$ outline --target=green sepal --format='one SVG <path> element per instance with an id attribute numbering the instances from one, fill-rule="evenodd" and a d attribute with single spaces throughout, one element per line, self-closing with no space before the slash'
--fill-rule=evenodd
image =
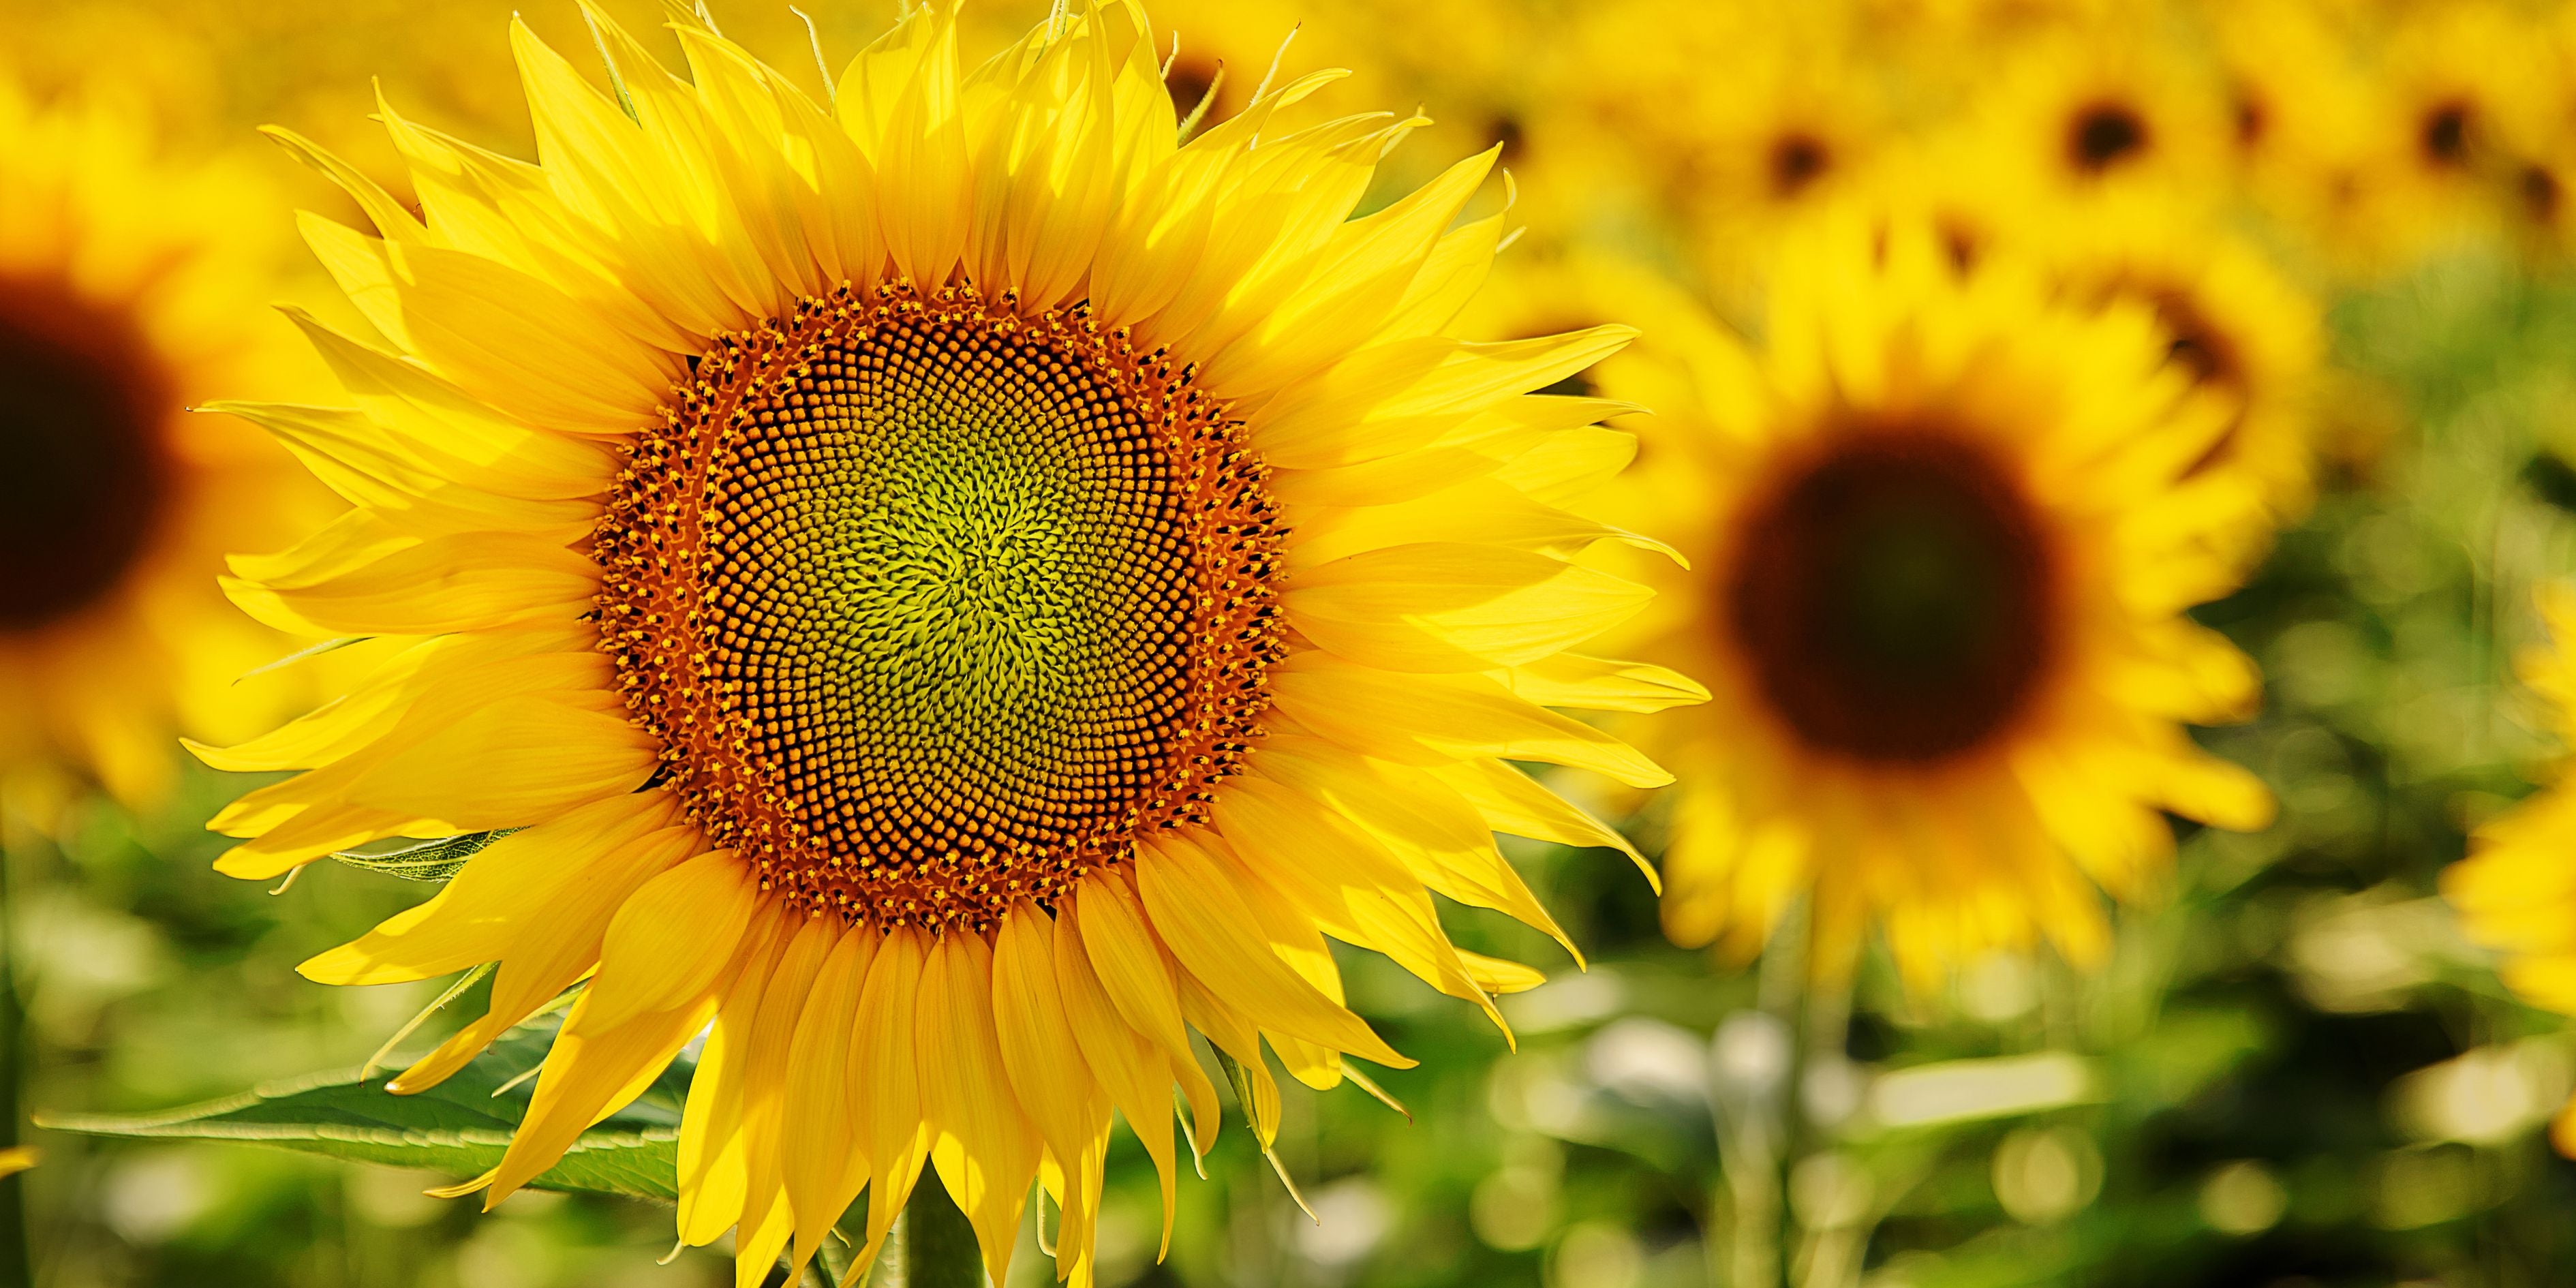
<path id="1" fill-rule="evenodd" d="M 1291 1198 L 1310 1220 L 1316 1220 L 1315 1214 L 1293 1177 L 1270 1143 L 1261 1140 L 1260 1126 L 1251 1113 L 1255 1098 L 1247 1070 L 1232 1056 L 1220 1048 L 1212 1048 L 1236 1095 L 1238 1104 L 1243 1109 L 1247 1130 L 1259 1145 L 1262 1154 Z"/>
<path id="2" fill-rule="evenodd" d="M 507 828 L 413 843 L 383 851 L 352 850 L 333 853 L 332 858 L 350 866 L 423 883 L 442 884 L 451 879 L 475 855 L 520 828 Z"/>

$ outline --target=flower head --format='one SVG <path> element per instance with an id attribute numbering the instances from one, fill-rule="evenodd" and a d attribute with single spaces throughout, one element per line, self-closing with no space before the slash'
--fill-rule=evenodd
<path id="1" fill-rule="evenodd" d="M 433 900 L 303 968 L 332 983 L 414 980 L 498 960 L 491 1011 L 395 1081 L 422 1088 L 585 976 L 489 1198 L 517 1189 L 712 1022 L 681 1136 L 681 1236 L 702 1244 L 734 1227 L 746 1284 L 786 1249 L 800 1263 L 863 1186 L 879 1237 L 927 1166 L 974 1222 L 998 1282 L 1033 1178 L 1064 1205 L 1059 1272 L 1084 1277 L 1111 1108 L 1122 1110 L 1171 1185 L 1176 1081 L 1207 1145 L 1217 1103 L 1188 1031 L 1242 1063 L 1265 1144 L 1278 1108 L 1262 1045 L 1312 1087 L 1341 1082 L 1347 1058 L 1409 1064 L 1348 1009 L 1325 937 L 1380 950 L 1442 991 L 1482 1007 L 1538 974 L 1452 947 L 1431 893 L 1555 927 L 1494 848 L 1491 828 L 1580 845 L 1625 845 L 1502 759 L 1554 761 L 1647 787 L 1667 775 L 1626 746 L 1547 707 L 1618 707 L 1678 677 L 1564 651 L 1636 611 L 1647 592 L 1569 559 L 1623 533 L 1547 504 L 1627 459 L 1593 400 L 1526 396 L 1624 344 L 1624 328 L 1481 345 L 1445 333 L 1497 248 L 1500 215 L 1457 222 L 1494 162 L 1476 155 L 1369 216 L 1351 218 L 1382 156 L 1419 123 L 1379 113 L 1274 127 L 1332 74 L 1256 82 L 1239 113 L 1181 139 L 1157 44 L 1132 3 L 1066 11 L 969 70 L 952 5 L 925 6 L 857 58 L 824 104 L 701 24 L 678 23 L 688 80 L 602 20 L 608 91 L 518 29 L 542 165 L 500 158 L 383 112 L 421 198 L 421 218 L 344 165 L 288 137 L 359 199 L 378 235 L 307 217 L 306 235 L 390 350 L 303 320 L 357 408 L 237 407 L 300 447 L 357 508 L 329 532 L 234 582 L 235 599 L 264 620 L 418 641 L 365 688 L 212 763 L 308 772 L 242 797 L 215 825 L 247 840 L 219 866 L 257 878 L 372 839 L 510 828 Z"/>
<path id="2" fill-rule="evenodd" d="M 1646 572 L 1665 593 L 1635 627 L 1644 653 L 1708 679 L 1714 700 L 1655 731 L 1689 773 L 1667 852 L 1666 928 L 1677 941 L 1749 955 L 1794 907 L 1809 908 L 1818 970 L 1843 972 L 1870 931 L 1882 928 L 1900 966 L 1918 984 L 1973 953 L 2047 941 L 2078 962 L 2098 958 L 2107 932 L 2098 894 L 2145 890 L 2173 844 L 2160 810 L 2239 829 L 2266 821 L 2270 798 L 2249 773 L 2200 751 L 2179 725 L 2242 718 L 2257 697 L 2257 674 L 2234 648 L 2181 614 L 2228 588 L 2243 566 L 2227 539 L 2260 494 L 2233 464 L 2207 462 L 2226 431 L 2228 404 L 2194 388 L 2145 305 L 2130 301 L 2080 309 L 2053 300 L 2039 273 L 2005 256 L 1963 273 L 1930 226 L 1848 218 L 1821 227 L 1783 259 L 1761 353 L 1711 325 L 1678 328 L 1663 374 L 1625 358 L 1605 371 L 1605 389 L 1673 410 L 1648 433 L 1631 513 L 1661 514 L 1692 570 Z"/>
<path id="3" fill-rule="evenodd" d="M 163 155 L 147 117 L 99 97 L 40 108 L 0 79 L 0 550 L 0 776 L 14 791 L 62 786 L 63 769 L 87 774 L 128 800 L 152 796 L 169 778 L 173 729 L 211 737 L 238 737 L 278 710 L 272 684 L 232 682 L 294 645 L 230 612 L 209 583 L 228 547 L 284 539 L 295 515 L 320 509 L 284 453 L 239 422 L 187 413 L 188 402 L 226 387 L 288 393 L 301 378 L 291 334 L 237 321 L 281 277 L 279 249 L 256 226 L 265 188 L 235 166 Z"/>

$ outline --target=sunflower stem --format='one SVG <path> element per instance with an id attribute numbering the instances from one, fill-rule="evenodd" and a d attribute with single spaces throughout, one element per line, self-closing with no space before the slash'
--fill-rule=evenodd
<path id="1" fill-rule="evenodd" d="M 936 1177 L 924 1176 L 915 1186 L 902 1214 L 899 1259 L 903 1271 L 902 1288 L 984 1288 L 986 1281 L 978 1243 L 973 1227 Z"/>
<path id="2" fill-rule="evenodd" d="M 11 873 L 16 851 L 9 843 L 7 820 L 0 818 L 0 1151 L 20 1146 L 23 1082 L 26 1064 L 26 1015 L 18 987 Z M 32 1257 L 26 1213 L 24 1172 L 19 1171 L 0 1178 L 0 1288 L 28 1288 L 32 1283 Z"/>

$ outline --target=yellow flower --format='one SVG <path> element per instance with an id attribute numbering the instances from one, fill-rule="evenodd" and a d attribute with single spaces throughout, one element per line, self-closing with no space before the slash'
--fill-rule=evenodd
<path id="1" fill-rule="evenodd" d="M 286 539 L 308 484 L 276 445 L 241 423 L 183 410 L 221 387 L 291 393 L 304 360 L 289 331 L 261 308 L 277 282 L 277 240 L 263 233 L 265 190 L 234 167 L 160 157 L 142 116 L 104 100 L 39 110 L 9 82 L 0 79 L 0 551 L 0 780 L 41 815 L 65 786 L 62 769 L 86 772 L 129 801 L 154 795 L 173 769 L 173 731 L 237 738 L 278 712 L 274 682 L 235 686 L 237 677 L 295 646 L 233 614 L 211 585 L 227 547 Z"/>
<path id="2" fill-rule="evenodd" d="M 429 1085 L 585 977 L 486 1201 L 517 1190 L 712 1021 L 681 1130 L 679 1234 L 702 1245 L 735 1228 L 742 1283 L 804 1258 L 864 1185 L 880 1238 L 927 1165 L 974 1223 L 997 1283 L 1033 1177 L 1064 1206 L 1058 1272 L 1085 1279 L 1111 1109 L 1123 1111 L 1172 1190 L 1175 1081 L 1206 1147 L 1219 1123 L 1188 1030 L 1242 1061 L 1265 1145 L 1279 1113 L 1261 1044 L 1310 1087 L 1340 1083 L 1346 1057 L 1409 1065 L 1346 1007 L 1326 937 L 1378 949 L 1443 992 L 1486 1008 L 1539 973 L 1453 948 L 1434 915 L 1433 892 L 1558 932 L 1493 844 L 1492 829 L 1575 845 L 1627 847 L 1503 760 L 1552 761 L 1649 787 L 1669 776 L 1623 743 L 1547 708 L 1640 708 L 1692 692 L 1677 676 L 1564 651 L 1635 612 L 1648 592 L 1568 560 L 1617 532 L 1556 505 L 1628 456 L 1594 400 L 1525 396 L 1622 346 L 1625 328 L 1483 345 L 1447 334 L 1503 234 L 1499 216 L 1451 225 L 1493 166 L 1489 150 L 1358 220 L 1378 158 L 1416 122 L 1368 114 L 1283 132 L 1273 118 L 1335 77 L 1287 77 L 1184 144 L 1142 12 L 1116 3 L 1062 15 L 968 71 L 950 4 L 917 8 L 817 101 L 707 28 L 680 22 L 686 81 L 603 20 L 613 93 L 515 27 L 543 166 L 501 159 L 384 112 L 425 216 L 315 149 L 380 235 L 306 216 L 305 234 L 391 351 L 304 320 L 358 408 L 239 407 L 299 447 L 358 508 L 308 544 L 243 566 L 234 598 L 265 621 L 417 641 L 366 686 L 265 738 L 204 756 L 220 768 L 308 771 L 240 798 L 214 825 L 245 839 L 218 867 L 259 879 L 370 839 L 509 829 L 432 900 L 302 968 L 327 983 L 412 981 L 498 960 L 491 1011 L 394 1081 L 405 1092 Z"/>
<path id="3" fill-rule="evenodd" d="M 2412 10 L 2384 36 L 2384 63 L 2366 120 L 2361 183 L 2368 185 L 2354 239 L 2366 267 L 2403 269 L 2429 253 L 2494 239 L 2507 217 L 2529 207 L 2533 172 L 2514 157 L 2514 141 L 2536 135 L 2555 138 L 2566 128 L 2549 113 L 2550 59 L 2534 55 L 2549 49 L 2551 33 L 2500 5 L 2473 1 Z"/>
<path id="4" fill-rule="evenodd" d="M 2205 191 L 2222 176 L 2229 129 L 2218 88 L 2156 35 L 2151 22 L 2133 18 L 2041 33 L 2006 48 L 1989 88 L 1970 106 L 1961 125 L 1991 149 L 1992 182 L 2045 197 L 2080 200 L 2143 188 L 2190 192 Z"/>
<path id="5" fill-rule="evenodd" d="M 2302 234 L 2299 240 L 2342 268 L 2372 270 L 2387 254 L 2387 184 L 2380 152 L 2378 87 L 2362 66 L 2362 40 L 2352 24 L 2302 0 L 2246 0 L 2208 6 L 2229 120 L 2229 144 L 2242 186 L 2260 207 Z"/>
<path id="6" fill-rule="evenodd" d="M 2567 862 L 2571 838 L 2576 838 L 2576 794 L 2563 776 L 2538 794 L 2475 829 L 2468 857 L 2442 872 L 2441 888 L 2468 938 L 2503 955 L 2502 981 L 2534 1006 L 2576 1015 L 2576 867 Z M 2576 587 L 2560 584 L 2544 587 L 2535 598 L 2552 646 L 2530 650 L 2521 660 L 2521 676 L 2545 704 L 2549 726 L 2562 743 L 2576 746 L 2576 657 L 2568 647 L 2576 638 Z M 2576 1157 L 2576 1100 L 2552 1124 L 2552 1140 L 2561 1152 Z"/>
<path id="7" fill-rule="evenodd" d="M 1694 251 L 1730 296 L 1758 286 L 1770 249 L 1785 227 L 1827 204 L 1869 170 L 1894 124 L 1871 70 L 1855 56 L 1851 17 L 1834 5 L 1754 11 L 1652 0 L 1586 6 L 1570 33 L 1561 112 L 1581 115 L 1583 146 L 1600 154 L 1596 164 L 1632 173 L 1609 178 L 1649 184 L 1648 200 L 1679 220 Z"/>
<path id="8" fill-rule="evenodd" d="M 2500 122 L 2498 172 L 2505 222 L 2518 247 L 2528 256 L 2551 265 L 2561 264 L 2576 245 L 2576 89 L 2571 89 L 2571 72 L 2576 72 L 2576 11 L 2560 11 L 2548 27 L 2538 83 L 2527 87 L 2520 109 Z"/>
<path id="9" fill-rule="evenodd" d="M 2129 224 L 2174 208 L 2196 215 L 2208 206 L 2227 175 L 2224 118 L 2218 87 L 2134 16 L 2050 24 L 2008 39 L 1955 34 L 1910 61 L 1922 64 L 1905 94 L 1929 101 L 1959 98 L 1956 113 L 1920 112 L 1930 125 L 1921 138 L 1879 147 L 1879 159 L 1834 207 L 1868 207 L 1884 219 L 1931 228 L 1956 268 L 1969 269 L 1997 250 L 2027 256 L 2107 217 Z M 1940 84 L 1964 67 L 1974 72 L 1963 85 Z"/>
<path id="10" fill-rule="evenodd" d="M 1625 357 L 1604 367 L 1605 391 L 1674 413 L 1646 433 L 1628 514 L 1661 515 L 1692 569 L 1648 573 L 1664 594 L 1636 625 L 1645 655 L 1702 677 L 1715 693 L 1707 707 L 1659 729 L 1686 775 L 1666 856 L 1665 925 L 1675 941 L 1749 955 L 1802 900 L 1811 909 L 1816 970 L 1844 972 L 1875 923 L 1914 983 L 1975 952 L 2047 940 L 2078 963 L 2098 959 L 2107 929 L 2097 889 L 2128 897 L 2148 886 L 2173 844 L 2159 809 L 2236 829 L 2264 824 L 2268 794 L 2247 772 L 2201 753 L 2179 725 L 2242 718 L 2258 696 L 2252 664 L 2182 612 L 2230 588 L 2238 565 L 2215 552 L 2210 530 L 2239 516 L 2251 486 L 2228 464 L 2193 472 L 2227 431 L 2226 405 L 2192 389 L 2146 308 L 2116 300 L 2095 311 L 2050 302 L 2037 273 L 1999 256 L 1962 276 L 1931 229 L 1840 217 L 1795 240 L 1779 266 L 1759 356 L 1713 326 L 1648 332 L 1676 337 L 1659 365 Z"/>

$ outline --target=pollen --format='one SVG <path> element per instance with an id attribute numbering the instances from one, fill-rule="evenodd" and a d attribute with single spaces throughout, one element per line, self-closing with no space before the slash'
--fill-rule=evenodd
<path id="1" fill-rule="evenodd" d="M 855 922 L 984 930 L 1022 897 L 1049 904 L 1088 870 L 1127 861 L 1145 831 L 1197 820 L 1260 735 L 1268 669 L 1286 649 L 1276 602 L 1283 531 L 1239 422 L 1194 384 L 1192 371 L 1095 324 L 1084 307 L 1032 312 L 959 286 L 925 294 L 898 282 L 861 298 L 845 288 L 745 333 L 721 335 L 678 387 L 660 425 L 638 436 L 595 537 L 602 647 L 613 657 L 627 711 L 661 742 L 662 778 L 715 845 L 735 849 L 783 899 Z"/>

